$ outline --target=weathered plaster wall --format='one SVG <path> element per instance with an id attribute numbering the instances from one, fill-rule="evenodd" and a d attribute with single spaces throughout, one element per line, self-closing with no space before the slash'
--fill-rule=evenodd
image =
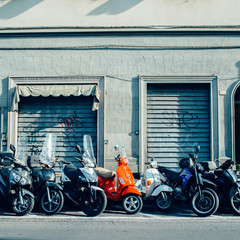
<path id="1" fill-rule="evenodd" d="M 105 139 L 109 140 L 105 147 L 105 159 L 111 168 L 116 168 L 113 159 L 116 154 L 113 149 L 114 144 L 120 144 L 120 138 L 125 143 L 128 156 L 133 157 L 132 164 L 137 163 L 138 157 L 138 136 L 135 131 L 139 131 L 138 120 L 138 75 L 209 75 L 214 74 L 219 77 L 219 91 L 226 91 L 226 95 L 219 95 L 219 103 L 214 103 L 219 109 L 219 139 L 214 136 L 219 143 L 219 156 L 231 156 L 231 93 L 234 86 L 240 78 L 239 58 L 240 54 L 240 49 L 208 49 L 209 46 L 234 46 L 238 44 L 238 39 L 234 36 L 189 36 L 183 35 L 178 36 L 153 36 L 143 37 L 139 36 L 123 37 L 119 36 L 109 37 L 93 37 L 35 38 L 0 38 L 0 47 L 16 47 L 33 48 L 29 50 L 0 50 L 0 106 L 6 110 L 7 104 L 7 76 L 48 76 L 71 75 L 106 75 L 106 102 L 105 109 L 106 113 L 105 124 Z M 56 47 L 96 46 L 102 44 L 106 45 L 143 46 L 169 46 L 171 49 L 159 49 L 151 50 L 146 47 L 136 50 L 123 48 L 118 49 L 70 50 L 51 50 Z M 170 46 L 185 46 L 185 49 L 175 49 Z M 194 46 L 201 46 L 201 50 L 194 49 Z"/>
<path id="2" fill-rule="evenodd" d="M 18 27 L 41 26 L 126 26 L 167 25 L 191 25 L 239 25 L 239 20 L 240 2 L 237 0 L 222 1 L 218 0 L 130 0 L 67 0 L 2 0 L 0 3 L 0 27 Z"/>

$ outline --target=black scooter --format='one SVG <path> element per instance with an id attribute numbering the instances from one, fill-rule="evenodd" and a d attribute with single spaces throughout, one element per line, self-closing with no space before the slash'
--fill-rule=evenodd
<path id="1" fill-rule="evenodd" d="M 15 158 L 15 152 L 16 152 L 15 148 L 11 143 L 10 148 L 13 152 L 13 154 L 11 153 L 1 152 L 0 155 L 0 199 L 10 202 L 13 210 L 17 215 L 22 216 L 27 214 L 31 212 L 34 206 L 35 201 L 34 196 L 30 191 L 32 187 L 32 183 L 30 174 L 30 170 L 24 162 L 19 159 Z"/>
<path id="2" fill-rule="evenodd" d="M 56 178 L 55 171 L 52 169 L 53 165 L 45 163 L 40 167 L 31 166 L 33 182 L 34 195 L 36 196 L 36 200 L 40 206 L 43 212 L 47 214 L 48 215 L 52 215 L 58 213 L 62 209 L 64 202 L 64 198 L 62 192 L 62 187 L 57 183 L 56 182 Z"/>
<path id="3" fill-rule="evenodd" d="M 230 205 L 232 209 L 233 209 L 235 213 L 240 214 L 240 182 L 237 177 L 235 173 L 231 168 L 234 163 L 232 160 L 226 160 L 223 164 L 214 170 L 214 173 L 209 173 L 205 172 L 203 173 L 203 177 L 207 178 L 215 183 L 217 187 L 215 189 L 219 195 L 220 197 L 220 201 L 221 203 Z M 204 170 L 208 171 L 210 170 L 208 166 L 206 164 L 202 164 Z"/>
<path id="4" fill-rule="evenodd" d="M 55 172 L 53 168 L 55 163 L 55 159 L 54 155 L 56 144 L 56 136 L 50 132 L 46 137 L 41 154 L 40 155 L 40 159 L 38 162 L 42 165 L 39 167 L 34 166 L 34 161 L 30 161 L 31 165 L 32 172 L 33 182 L 34 193 L 38 202 L 41 207 L 42 211 L 48 215 L 52 215 L 58 213 L 62 209 L 64 202 L 64 198 L 62 192 L 62 188 L 56 181 L 56 176 Z"/>
<path id="5" fill-rule="evenodd" d="M 94 168 L 96 164 L 94 162 L 95 159 L 93 153 L 91 138 L 89 135 L 84 135 L 84 152 L 82 155 L 82 159 L 75 157 L 81 164 L 81 167 L 77 167 L 72 164 L 73 163 L 62 160 L 61 162 L 62 164 L 61 172 L 62 170 L 62 175 L 61 179 L 62 183 L 64 196 L 73 203 L 78 206 L 80 206 L 81 210 L 88 216 L 96 216 L 100 214 L 105 210 L 107 202 L 106 196 L 103 190 L 97 186 L 98 181 L 98 177 L 95 172 Z M 81 153 L 81 148 L 77 144 L 76 148 L 79 153 Z"/>

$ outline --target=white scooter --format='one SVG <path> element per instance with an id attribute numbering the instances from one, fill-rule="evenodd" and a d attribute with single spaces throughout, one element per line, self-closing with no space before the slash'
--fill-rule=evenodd
<path id="1" fill-rule="evenodd" d="M 173 204 L 173 199 L 171 198 L 171 194 L 173 191 L 173 189 L 165 184 L 166 180 L 166 179 L 157 169 L 157 162 L 152 160 L 150 163 L 147 163 L 147 169 L 145 172 L 143 178 L 142 176 L 141 178 L 139 174 L 134 174 L 135 179 L 140 178 L 135 182 L 135 187 L 138 188 L 141 193 L 143 197 L 143 200 L 148 200 L 152 202 L 154 207 L 161 211 L 166 212 L 171 209 L 171 208 Z M 162 206 L 160 207 L 157 206 Z"/>

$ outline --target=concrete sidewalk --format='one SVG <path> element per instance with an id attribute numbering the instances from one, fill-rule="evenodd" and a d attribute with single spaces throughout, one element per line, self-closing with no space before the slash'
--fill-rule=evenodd
<path id="1" fill-rule="evenodd" d="M 96 217 L 111 218 L 120 218 L 124 219 L 129 218 L 150 218 L 148 219 L 165 218 L 167 219 L 172 218 L 202 218 L 195 215 L 188 205 L 184 204 L 176 204 L 168 213 L 164 213 L 157 211 L 150 206 L 152 205 L 144 205 L 143 209 L 138 213 L 133 215 L 129 214 L 122 210 L 121 206 L 116 205 L 108 206 L 102 214 Z M 61 212 L 55 215 L 49 216 L 43 213 L 38 209 L 36 208 L 29 214 L 23 217 L 26 218 L 71 218 L 80 217 L 84 218 L 87 217 L 82 211 L 75 207 L 65 205 L 61 211 Z M 231 209 L 220 209 L 213 215 L 210 217 L 215 217 L 240 218 L 240 214 L 239 216 L 232 213 Z M 10 208 L 6 206 L 0 205 L 0 218 L 8 218 L 8 217 L 12 218 L 18 217 L 12 212 Z"/>

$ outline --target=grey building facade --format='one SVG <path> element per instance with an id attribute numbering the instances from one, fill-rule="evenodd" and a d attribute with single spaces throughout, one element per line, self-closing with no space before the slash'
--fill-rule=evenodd
<path id="1" fill-rule="evenodd" d="M 239 31 L 185 31 L 181 30 L 173 32 L 163 31 L 131 31 L 83 32 L 79 31 L 70 33 L 59 32 L 55 33 L 5 33 L 0 35 L 1 51 L 1 149 L 6 150 L 10 143 L 17 144 L 18 139 L 22 134 L 28 137 L 30 154 L 34 154 L 33 145 L 38 146 L 42 140 L 37 139 L 42 132 L 51 131 L 55 128 L 61 127 L 65 137 L 62 147 L 68 147 L 70 152 L 74 141 L 84 133 L 92 134 L 95 142 L 96 152 L 101 166 L 111 166 L 115 152 L 113 148 L 114 144 L 124 143 L 130 162 L 136 170 L 143 170 L 145 162 L 154 157 L 160 162 L 171 167 L 177 167 L 178 159 L 187 156 L 187 152 L 193 152 L 196 145 L 201 145 L 200 160 L 209 161 L 231 157 L 239 164 L 238 154 L 239 76 L 238 44 L 239 36 Z M 33 86 L 43 86 L 47 93 L 47 86 L 55 86 L 96 85 L 100 91 L 99 106 L 97 110 L 92 111 L 92 103 L 94 96 L 81 96 L 78 103 L 78 96 L 64 96 L 64 88 L 59 90 L 59 96 L 52 97 L 51 92 L 44 97 L 38 96 L 20 97 L 18 109 L 13 110 L 12 106 L 15 92 L 19 86 Z M 73 108 L 64 112 L 47 109 L 48 105 L 52 104 L 51 109 L 59 102 L 65 110 L 69 104 Z"/>
<path id="2" fill-rule="evenodd" d="M 20 7 L 9 0 L 0 6 L 0 105 L 1 121 L 0 146 L 2 151 L 7 151 L 11 143 L 17 145 L 20 140 L 25 141 L 30 156 L 39 156 L 45 133 L 54 132 L 58 135 L 57 157 L 72 159 L 76 153 L 74 147 L 76 143 L 82 144 L 82 135 L 88 134 L 92 135 L 94 148 L 99 166 L 116 169 L 114 144 L 124 144 L 133 171 L 143 170 L 146 162 L 154 158 L 162 165 L 177 168 L 179 159 L 186 157 L 188 152 L 194 152 L 196 146 L 200 145 L 199 161 L 212 161 L 231 158 L 236 162 L 235 167 L 239 169 L 240 160 L 239 147 L 240 92 L 239 88 L 240 80 L 239 46 L 240 32 L 238 26 L 238 3 L 229 20 L 231 24 L 223 17 L 218 25 L 209 12 L 219 2 L 215 0 L 206 12 L 206 18 L 197 14 L 192 25 L 186 24 L 190 18 L 175 15 L 175 21 L 179 20 L 179 24 L 174 25 L 172 15 L 177 10 L 183 10 L 183 5 L 164 3 L 164 6 L 175 11 L 160 15 L 155 12 L 144 13 L 145 18 L 140 18 L 140 10 L 157 6 L 159 1 L 151 0 L 152 5 L 147 5 L 146 1 L 136 1 L 133 7 L 124 2 L 126 9 L 117 5 L 109 5 L 107 1 L 91 2 L 96 8 L 88 14 L 82 13 L 90 6 L 82 3 L 59 3 L 59 11 L 53 12 L 53 17 L 43 21 L 37 13 L 44 10 L 48 11 L 49 0 L 35 2 L 30 6 L 28 2 Z M 79 7 L 79 12 L 73 12 L 72 19 L 68 18 L 65 26 L 60 14 L 65 11 L 66 16 L 70 16 L 70 8 Z M 193 15 L 192 4 L 202 5 L 198 0 L 193 3 L 186 3 L 184 10 Z M 81 19 L 85 21 L 82 27 L 76 27 Z M 100 18 L 102 14 L 106 14 L 105 21 Z M 218 11 L 219 18 L 225 12 Z M 112 10 L 107 16 L 106 8 Z"/>

